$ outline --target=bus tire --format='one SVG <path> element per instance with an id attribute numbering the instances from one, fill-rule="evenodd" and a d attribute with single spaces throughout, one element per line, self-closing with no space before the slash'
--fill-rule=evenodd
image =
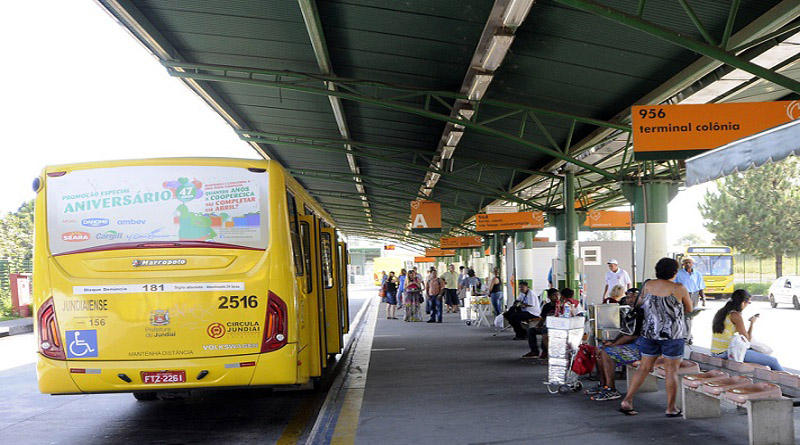
<path id="1" fill-rule="evenodd" d="M 311 380 L 312 391 L 317 392 L 322 389 L 322 378 L 320 377 L 312 377 Z"/>
<path id="2" fill-rule="evenodd" d="M 158 400 L 157 393 L 153 391 L 147 391 L 145 392 L 133 392 L 133 394 L 134 398 L 138 401 L 153 401 Z"/>

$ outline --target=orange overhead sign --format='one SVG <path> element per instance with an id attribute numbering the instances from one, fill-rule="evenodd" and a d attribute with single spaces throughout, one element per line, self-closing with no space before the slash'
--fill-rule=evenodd
<path id="1" fill-rule="evenodd" d="M 637 106 L 632 107 L 632 121 L 635 160 L 652 160 L 683 159 L 785 123 L 800 117 L 800 101 L 779 101 L 771 102 Z"/>
<path id="2" fill-rule="evenodd" d="M 431 263 L 435 262 L 435 258 L 423 257 L 415 257 L 414 260 L 415 263 Z"/>
<path id="3" fill-rule="evenodd" d="M 626 229 L 631 227 L 631 217 L 630 212 L 622 211 L 591 210 L 587 212 L 586 219 L 583 225 L 590 228 L 597 229 L 624 228 Z"/>
<path id="4" fill-rule="evenodd" d="M 479 232 L 492 232 L 540 229 L 544 227 L 544 213 L 540 211 L 535 211 L 531 212 L 504 213 L 492 214 L 476 214 L 476 230 Z"/>
<path id="5" fill-rule="evenodd" d="M 534 237 L 532 241 L 535 242 L 549 242 L 549 238 L 547 237 Z"/>
<path id="6" fill-rule="evenodd" d="M 455 256 L 456 253 L 455 250 L 450 249 L 432 248 L 428 248 L 426 251 L 426 257 L 438 257 Z"/>
<path id="7" fill-rule="evenodd" d="M 437 202 L 425 200 L 417 200 L 411 202 L 411 231 L 419 233 L 422 232 L 440 232 L 442 227 L 441 218 L 441 205 Z"/>
<path id="8" fill-rule="evenodd" d="M 468 236 L 464 237 L 457 237 L 441 238 L 440 240 L 442 249 L 466 248 L 481 247 L 483 244 L 482 237 L 478 236 Z"/>

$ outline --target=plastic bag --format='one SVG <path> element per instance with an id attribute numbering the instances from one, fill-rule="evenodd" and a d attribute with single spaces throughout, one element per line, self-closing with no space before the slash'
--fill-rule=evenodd
<path id="1" fill-rule="evenodd" d="M 728 359 L 733 360 L 737 362 L 743 362 L 746 352 L 750 347 L 750 342 L 744 337 L 739 334 L 734 334 L 730 341 L 728 349 Z"/>
<path id="2" fill-rule="evenodd" d="M 495 328 L 500 329 L 502 329 L 506 326 L 504 325 L 505 321 L 504 317 L 501 313 L 501 315 L 497 315 L 494 320 L 494 324 Z"/>

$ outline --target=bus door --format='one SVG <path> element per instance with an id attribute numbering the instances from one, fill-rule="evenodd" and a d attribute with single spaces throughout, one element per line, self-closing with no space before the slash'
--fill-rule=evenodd
<path id="1" fill-rule="evenodd" d="M 341 320 L 342 334 L 346 334 L 350 330 L 349 297 L 349 282 L 348 269 L 349 259 L 346 242 L 338 242 L 338 253 L 337 257 L 340 271 L 339 275 L 340 279 L 339 283 L 340 295 L 340 299 L 342 303 L 342 313 Z"/>
<path id="2" fill-rule="evenodd" d="M 327 365 L 327 355 L 324 322 L 324 301 L 318 277 L 320 273 L 318 255 L 318 243 L 316 218 L 312 215 L 297 216 L 300 222 L 300 233 L 304 257 L 305 275 L 305 289 L 308 300 L 306 316 L 308 321 L 310 336 L 309 348 L 312 361 L 311 376 L 321 376 L 323 370 Z"/>
<path id="3" fill-rule="evenodd" d="M 342 349 L 342 339 L 340 314 L 342 313 L 341 300 L 339 297 L 337 265 L 336 235 L 334 228 L 324 227 L 323 228 L 321 223 L 320 232 L 320 238 L 321 268 L 323 289 L 325 304 L 325 323 L 327 338 L 327 346 L 329 357 L 338 354 Z"/>

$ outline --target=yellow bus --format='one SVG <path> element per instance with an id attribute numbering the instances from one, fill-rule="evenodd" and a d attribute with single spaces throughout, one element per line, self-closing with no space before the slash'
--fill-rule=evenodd
<path id="1" fill-rule="evenodd" d="M 688 246 L 685 252 L 685 256 L 693 257 L 695 270 L 700 272 L 703 276 L 706 287 L 705 294 L 712 297 L 723 298 L 727 298 L 733 293 L 734 287 L 734 261 L 732 248 L 727 246 Z"/>
<path id="2" fill-rule="evenodd" d="M 346 245 L 339 240 L 332 218 L 276 162 L 217 158 L 173 158 L 89 163 L 46 167 L 36 181 L 34 289 L 35 329 L 38 342 L 37 376 L 41 393 L 56 394 L 132 392 L 138 400 L 154 400 L 163 392 L 185 392 L 192 389 L 318 383 L 331 357 L 343 350 L 343 335 L 348 331 Z"/>

